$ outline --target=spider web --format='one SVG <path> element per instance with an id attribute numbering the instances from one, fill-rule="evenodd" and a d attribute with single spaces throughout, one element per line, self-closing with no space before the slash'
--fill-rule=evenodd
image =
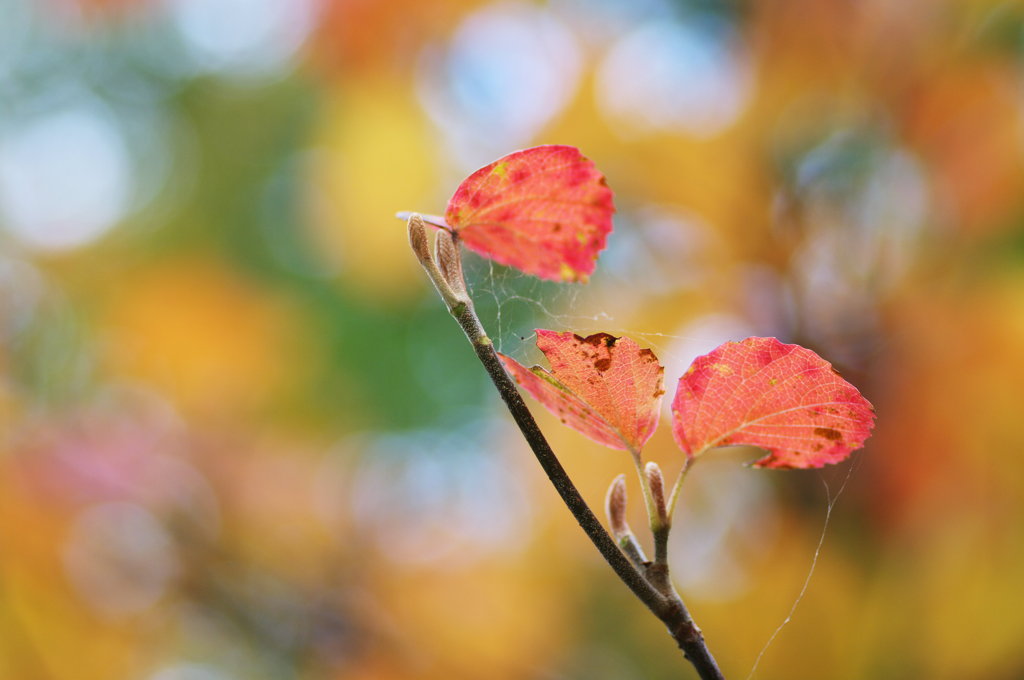
<path id="1" fill-rule="evenodd" d="M 535 328 L 576 329 L 610 320 L 606 314 L 586 315 L 569 311 L 580 307 L 578 302 L 585 293 L 581 286 L 544 281 L 509 268 L 498 266 L 489 260 L 481 260 L 468 267 L 467 283 L 479 317 L 499 352 L 515 355 L 531 354 Z"/>
<path id="2" fill-rule="evenodd" d="M 545 281 L 486 260 L 470 263 L 466 257 L 466 281 L 478 315 L 498 351 L 504 354 L 538 356 L 534 351 L 535 328 L 548 328 L 561 331 L 568 330 L 581 334 L 603 331 L 619 336 L 624 335 L 640 340 L 653 349 L 662 361 L 688 362 L 694 358 L 679 350 L 678 344 L 708 344 L 710 338 L 705 334 L 675 334 L 623 326 L 612 313 L 602 311 L 591 312 L 591 291 L 581 285 Z"/>
<path id="3" fill-rule="evenodd" d="M 861 465 L 859 455 L 848 465 L 847 472 L 838 490 L 833 494 L 828 482 L 824 477 L 820 477 L 826 496 L 826 510 L 821 530 L 812 559 L 800 589 L 785 617 L 773 631 L 759 652 L 745 680 L 752 680 L 765 654 L 779 636 L 782 631 L 792 620 L 799 605 L 807 593 L 820 557 L 831 520 L 832 513 L 839 498 L 845 490 L 855 471 Z"/>

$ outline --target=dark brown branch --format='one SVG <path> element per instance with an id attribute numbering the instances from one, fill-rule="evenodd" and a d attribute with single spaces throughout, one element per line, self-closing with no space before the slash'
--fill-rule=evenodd
<path id="1" fill-rule="evenodd" d="M 665 562 L 647 564 L 642 574 L 619 548 L 582 497 L 551 448 L 519 393 L 515 383 L 505 370 L 473 307 L 461 277 L 461 267 L 455 262 L 447 261 L 440 265 L 432 258 L 426 245 L 425 227 L 417 214 L 409 218 L 410 239 L 418 258 L 468 339 L 542 468 L 572 514 L 599 552 L 623 583 L 663 622 L 685 656 L 694 666 L 702 680 L 725 680 L 708 648 L 701 632 L 694 623 L 682 601 L 671 586 Z M 458 258 L 458 245 L 449 231 L 439 231 L 437 238 L 452 242 L 439 243 L 436 252 L 439 259 Z"/>
<path id="2" fill-rule="evenodd" d="M 616 574 L 630 589 L 666 626 L 687 659 L 693 664 L 702 680 L 725 680 L 708 648 L 701 632 L 693 622 L 682 602 L 669 586 L 669 597 L 662 595 L 643 574 L 636 569 L 606 531 L 579 492 L 550 447 L 520 395 L 513 380 L 509 377 L 495 351 L 492 343 L 485 333 L 470 303 L 463 303 L 451 311 L 462 328 L 524 437 L 550 480 L 581 527 Z"/>
<path id="3" fill-rule="evenodd" d="M 666 609 L 668 603 L 630 562 L 618 547 L 582 497 L 547 442 L 521 397 L 514 382 L 506 372 L 470 304 L 464 304 L 452 311 L 469 340 L 520 430 L 551 482 L 582 528 L 618 576 L 651 611 L 660 616 Z"/>

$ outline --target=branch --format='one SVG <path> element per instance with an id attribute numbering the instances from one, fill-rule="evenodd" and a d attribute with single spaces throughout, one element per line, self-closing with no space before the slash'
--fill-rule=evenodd
<path id="1" fill-rule="evenodd" d="M 660 616 L 668 603 L 629 561 L 610 536 L 582 497 L 549 445 L 522 399 L 513 380 L 507 374 L 498 357 L 490 340 L 486 335 L 471 304 L 466 304 L 455 317 L 462 328 L 520 430 L 548 477 L 576 520 L 617 575 L 651 611 Z"/>
<path id="2" fill-rule="evenodd" d="M 571 513 L 613 571 L 644 605 L 664 623 L 687 659 L 693 664 L 702 680 L 725 680 L 707 647 L 700 629 L 695 625 L 684 604 L 668 583 L 667 564 L 653 564 L 642 574 L 619 548 L 582 497 L 551 448 L 519 393 L 515 383 L 505 370 L 474 309 L 462 278 L 461 262 L 456 235 L 446 230 L 438 230 L 435 253 L 432 258 L 427 242 L 426 228 L 419 215 L 413 214 L 408 218 L 410 241 L 415 253 L 452 314 L 462 329 L 541 466 Z"/>

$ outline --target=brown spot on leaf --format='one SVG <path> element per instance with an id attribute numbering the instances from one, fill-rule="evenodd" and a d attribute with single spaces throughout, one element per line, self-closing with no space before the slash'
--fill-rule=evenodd
<path id="1" fill-rule="evenodd" d="M 607 370 L 611 366 L 611 361 L 610 357 L 605 357 L 594 362 L 594 366 L 598 371 L 603 372 Z"/>
<path id="2" fill-rule="evenodd" d="M 639 354 L 645 361 L 649 361 L 654 363 L 658 363 L 658 359 L 652 350 L 646 348 L 640 350 Z"/>
<path id="3" fill-rule="evenodd" d="M 840 432 L 832 428 L 827 428 L 819 427 L 814 429 L 814 434 L 829 440 L 834 441 L 840 440 L 842 436 Z"/>
<path id="4" fill-rule="evenodd" d="M 610 347 L 614 346 L 618 339 L 618 338 L 607 333 L 597 333 L 584 338 L 577 335 L 578 341 L 597 347 L 603 345 L 606 347 Z"/>

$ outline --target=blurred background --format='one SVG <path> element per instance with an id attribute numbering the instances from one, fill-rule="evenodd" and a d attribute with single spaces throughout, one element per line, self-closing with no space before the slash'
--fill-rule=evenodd
<path id="1" fill-rule="evenodd" d="M 628 334 L 660 355 L 671 389 L 692 358 L 726 340 L 766 334 L 814 348 L 858 385 L 879 411 L 877 434 L 846 464 L 825 471 L 773 472 L 745 468 L 754 451 L 716 452 L 689 475 L 671 549 L 677 582 L 728 678 L 744 678 L 797 599 L 823 536 L 816 568 L 790 622 L 761 656 L 754 678 L 1024 678 L 1024 109 L 1024 6 L 988 0 L 788 0 L 768 3 L 716 0 L 0 0 L 0 678 L 7 680 L 478 679 L 603 680 L 693 677 L 662 628 L 614 577 L 558 501 L 409 250 L 398 209 L 440 213 L 461 178 L 513 149 L 540 143 L 576 144 L 606 173 L 620 211 L 607 249 L 589 286 L 545 284 L 467 255 L 468 276 L 483 319 L 503 352 L 534 361 L 533 328 Z M 544 415 L 540 422 L 586 497 L 599 509 L 610 479 L 631 467 L 625 455 L 593 444 Z M 664 426 L 645 451 L 673 477 L 682 459 Z M 644 525 L 633 478 L 633 526 Z"/>

